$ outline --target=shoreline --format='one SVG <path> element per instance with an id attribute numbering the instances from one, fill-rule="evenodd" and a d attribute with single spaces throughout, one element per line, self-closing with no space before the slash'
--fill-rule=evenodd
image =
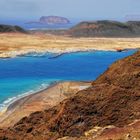
<path id="1" fill-rule="evenodd" d="M 45 87 L 36 90 L 32 92 L 27 92 L 20 95 L 15 96 L 17 97 L 12 97 L 15 99 L 9 98 L 12 100 L 6 104 L 5 105 L 1 110 L 0 108 L 0 116 L 1 116 L 5 113 L 11 109 L 13 104 L 16 104 L 16 102 L 21 102 L 19 101 L 25 99 L 23 98 L 28 98 L 30 96 L 34 96 L 36 94 L 40 93 L 49 89 L 50 88 L 51 88 L 56 85 L 60 83 L 64 83 L 66 81 L 63 81 L 59 80 L 61 81 L 56 81 L 52 82 L 49 84 L 44 88 Z M 63 55 L 64 54 L 74 53 L 81 52 L 90 52 L 94 51 L 92 52 L 99 51 L 105 51 L 103 50 L 93 50 L 95 51 L 91 50 L 87 50 L 89 51 L 75 51 L 67 52 L 59 54 L 57 54 L 48 58 L 49 59 L 54 59 L 58 57 Z M 126 49 L 122 51 L 136 50 L 137 49 Z M 33 54 L 34 56 L 34 52 L 31 53 L 31 58 Z M 46 54 L 45 52 L 42 54 L 46 55 L 48 52 Z M 41 55 L 38 53 L 37 53 L 37 54 Z M 22 55 L 23 57 L 25 56 L 23 55 Z M 72 81 L 75 82 L 77 81 Z M 112 51 L 111 49 L 110 51 Z M 36 55 L 35 57 L 37 57 Z M 85 82 L 84 80 L 83 82 Z"/>
<path id="2" fill-rule="evenodd" d="M 0 58 L 12 58 L 24 55 L 26 55 L 29 53 L 49 53 L 60 54 L 60 55 L 65 53 L 93 51 L 119 51 L 117 52 L 123 51 L 127 49 L 136 49 L 140 48 L 140 38 L 75 38 L 62 36 L 58 36 L 46 34 L 42 35 L 28 35 L 18 34 L 20 35 L 14 34 L 15 35 L 9 34 L 0 34 L 1 39 L 0 42 Z"/>
<path id="3" fill-rule="evenodd" d="M 70 53 L 98 51 L 116 51 L 118 52 L 136 49 L 140 48 L 140 38 L 136 39 L 123 39 L 97 38 L 71 38 L 52 36 L 42 36 L 44 37 L 37 36 L 21 35 L 17 36 L 17 35 L 14 36 L 10 35 L 6 36 L 0 35 L 0 37 L 4 37 L 0 41 L 0 58 L 4 59 L 9 58 L 21 57 L 30 53 L 43 54 L 48 53 L 57 54 L 53 57 L 49 58 L 50 59 L 56 58 L 64 54 Z M 27 116 L 33 112 L 54 106 L 61 102 L 63 100 L 70 96 L 72 94 L 76 93 L 79 89 L 81 85 L 89 83 L 90 82 L 64 82 L 60 81 L 52 84 L 46 88 L 36 92 L 23 96 L 20 97 L 8 104 L 0 113 L 0 120 L 1 126 L 8 126 L 15 123 L 15 121 L 19 120 L 24 117 Z M 71 86 L 72 83 L 79 86 L 74 87 L 74 89 L 73 90 L 73 85 Z M 66 93 L 70 93 L 70 95 L 65 95 Z M 74 92 L 72 92 L 68 90 L 72 90 Z M 26 42 L 27 39 L 27 44 Z M 3 45 L 4 47 L 1 46 Z M 20 111 L 22 110 L 23 112 Z M 14 119 L 17 118 L 16 120 Z"/>
<path id="4" fill-rule="evenodd" d="M 7 108 L 6 112 L 7 111 L 11 110 L 14 106 L 14 105 L 19 103 L 17 102 L 19 102 L 26 98 L 29 98 L 37 94 L 41 94 L 42 92 L 46 91 L 51 88 L 55 86 L 60 83 L 63 83 L 61 82 L 55 82 L 53 83 L 49 85 L 47 85 L 49 86 L 45 88 L 40 90 L 41 91 L 36 91 L 27 95 L 23 96 L 18 99 L 18 98 L 14 101 L 10 103 L 7 107 Z"/>
<path id="5" fill-rule="evenodd" d="M 35 92 L 30 93 L 26 94 L 28 93 L 24 93 L 20 95 L 18 95 L 12 98 L 14 98 L 14 99 L 6 105 L 5 104 L 5 108 L 4 106 L 0 111 L 0 116 L 1 116 L 5 113 L 13 108 L 14 104 L 17 104 L 15 103 L 19 102 L 25 98 L 27 98 L 31 96 L 34 96 L 36 94 L 40 94 L 40 93 L 49 89 L 53 87 L 54 86 L 55 86 L 60 83 L 62 83 L 62 81 L 57 82 L 57 81 L 50 83 L 48 86 L 39 90 L 33 91 Z"/>
<path id="6" fill-rule="evenodd" d="M 52 107 L 58 104 L 65 99 L 76 93 L 80 90 L 82 90 L 89 87 L 91 84 L 91 82 L 87 82 L 77 81 L 78 82 L 70 81 L 64 81 L 66 82 L 61 81 L 56 83 L 55 82 L 46 88 L 42 90 L 29 95 L 27 95 L 16 100 L 12 102 L 0 112 L 0 122 L 1 124 L 0 128 L 11 126 L 11 125 L 16 123 L 17 121 L 26 116 L 27 116 L 33 112 L 39 111 L 44 109 Z"/>
<path id="7" fill-rule="evenodd" d="M 93 49 L 81 50 L 65 51 L 61 52 L 63 51 L 58 52 L 60 51 L 53 52 L 55 51 L 43 51 L 45 52 L 37 51 L 30 51 L 23 53 L 19 54 L 17 51 L 17 55 L 16 53 L 13 57 L 13 55 L 8 53 L 8 55 L 6 54 L 3 56 L 2 57 L 0 53 L 0 59 L 7 59 L 21 57 L 28 57 L 25 55 L 31 54 L 31 57 L 33 57 L 33 55 L 37 55 L 34 57 L 40 57 L 44 56 L 48 53 L 55 54 L 55 56 L 52 56 L 47 59 L 54 59 L 59 57 L 65 54 L 75 53 L 86 52 L 84 53 L 89 52 L 104 51 L 118 52 L 122 52 L 131 50 L 135 50 L 140 49 L 140 48 L 126 48 L 122 49 L 117 49 L 119 50 L 113 49 Z"/>

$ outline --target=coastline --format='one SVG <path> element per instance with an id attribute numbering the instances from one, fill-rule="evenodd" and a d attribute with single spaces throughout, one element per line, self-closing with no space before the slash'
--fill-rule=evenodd
<path id="1" fill-rule="evenodd" d="M 60 97 L 58 95 L 60 95 L 62 91 L 59 90 L 64 90 L 66 87 L 62 87 L 62 89 L 59 88 L 63 85 L 69 86 L 68 87 L 70 89 L 72 89 L 72 93 L 72 94 L 78 92 L 78 91 L 88 87 L 83 86 L 83 88 L 79 88 L 84 84 L 88 84 L 88 86 L 90 82 L 83 82 L 85 81 L 77 82 L 69 82 L 55 81 L 51 83 L 50 83 L 48 87 L 48 84 L 46 85 L 47 87 L 41 87 L 44 89 L 40 89 L 40 88 L 33 92 L 28 92 L 28 94 L 21 94 L 21 96 L 13 99 L 15 100 L 10 100 L 10 101 L 0 112 L 0 119 L 1 127 L 4 126 L 2 127 L 8 126 L 15 123 L 16 122 L 12 123 L 8 121 L 8 124 L 6 123 L 7 119 L 13 122 L 15 120 L 14 116 L 13 118 L 11 116 L 20 108 L 20 112 L 22 110 L 21 107 L 24 111 L 24 107 L 26 108 L 23 115 L 20 115 L 20 113 L 18 115 L 20 119 L 23 117 L 27 116 L 33 112 L 41 110 L 48 108 L 49 105 L 50 107 L 50 103 L 48 103 L 47 104 L 47 107 L 44 102 L 42 100 L 44 100 L 45 97 L 49 95 L 50 94 L 46 95 L 47 92 L 48 94 L 48 90 L 51 90 L 51 92 L 55 91 L 55 93 L 53 93 L 55 96 L 55 98 L 57 101 L 58 99 L 57 104 L 52 103 L 51 106 L 51 107 L 58 104 L 62 99 L 66 99 L 68 97 L 64 95 L 63 96 L 61 100 Z M 71 85 L 73 83 L 77 85 L 76 89 L 79 89 L 75 91 L 77 92 L 73 91 L 76 88 L 73 89 L 73 85 Z M 51 59 L 56 58 L 62 55 L 58 54 L 60 55 L 50 56 L 52 57 L 48 59 Z M 31 100 L 37 96 L 42 99 L 39 101 L 37 97 L 34 101 Z M 58 90 L 54 89 L 55 87 L 59 87 Z M 70 85 L 66 85 L 66 83 L 69 83 Z M 30 101 L 29 106 L 28 103 L 29 99 Z M 67 89 L 66 92 L 67 93 L 69 93 Z M 52 98 L 50 102 L 52 102 L 53 99 Z M 35 106 L 35 110 L 34 111 L 34 107 L 33 109 L 34 105 Z M 45 91 L 45 96 L 43 95 L 41 94 L 44 94 Z M 28 109 L 31 109 L 29 112 Z M 56 93 L 58 94 L 56 97 Z M 38 107 L 37 108 L 38 103 L 39 105 Z M 8 118 L 12 118 L 12 120 L 10 119 Z M 44 98 L 43 98 L 41 97 L 44 96 Z M 47 102 L 48 102 L 48 100 L 47 98 Z M 39 104 L 44 104 L 42 105 Z M 45 107 L 43 106 L 45 105 Z M 17 115 L 13 115 L 15 116 Z M 19 120 L 18 118 L 17 120 Z"/>
<path id="2" fill-rule="evenodd" d="M 3 107 L 0 111 L 0 116 L 1 116 L 5 113 L 13 108 L 15 107 L 13 106 L 25 98 L 28 98 L 29 96 L 29 98 L 34 95 L 37 94 L 38 94 L 49 89 L 50 88 L 58 84 L 59 83 L 61 82 L 54 82 L 52 83 L 46 87 L 35 91 L 33 92 L 26 93 L 13 97 L 14 99 L 9 102 L 4 106 L 6 107 Z"/>
<path id="3" fill-rule="evenodd" d="M 58 54 L 60 55 L 66 53 L 78 52 L 93 51 L 117 51 L 119 52 L 128 49 L 136 49 L 140 48 L 140 38 L 74 38 L 62 36 L 56 36 L 47 34 L 41 35 L 32 35 L 14 34 L 0 34 L 1 39 L 0 42 L 0 58 L 14 58 L 14 57 L 26 55 L 30 53 L 40 53 L 38 54 L 51 53 Z"/>
<path id="4" fill-rule="evenodd" d="M 1 125 L 0 128 L 3 128 L 8 127 L 13 125 L 17 122 L 22 118 L 29 115 L 33 112 L 40 111 L 46 109 L 48 109 L 58 104 L 63 100 L 78 92 L 80 90 L 82 90 L 89 87 L 92 84 L 89 82 L 60 82 L 52 84 L 50 86 L 45 89 L 42 90 L 18 99 L 11 103 L 5 108 L 0 112 L 0 121 Z"/>
<path id="5" fill-rule="evenodd" d="M 39 55 L 43 55 L 43 56 L 48 53 L 56 54 L 56 55 L 49 58 L 50 59 L 56 58 L 63 55 L 64 54 L 74 53 L 81 52 L 87 52 L 102 51 L 108 51 L 119 52 L 131 50 L 136 49 L 140 49 L 140 48 L 136 47 L 134 48 L 118 48 L 114 49 L 116 48 L 112 49 L 111 48 L 109 49 L 105 49 L 101 48 L 97 49 L 98 48 L 92 48 L 88 49 L 88 48 L 81 49 L 77 49 L 73 50 L 74 49 L 66 50 L 61 51 L 63 50 L 53 50 L 55 51 L 49 50 L 40 51 L 38 50 L 39 51 L 35 50 L 21 51 L 8 52 L 4 53 L 0 53 L 0 59 L 14 58 L 18 57 L 25 56 L 31 53 L 32 54 L 36 54 L 36 56 Z"/>
<path id="6" fill-rule="evenodd" d="M 21 35 L 17 36 L 16 33 L 13 37 L 12 34 L 5 34 L 1 35 L 0 33 L 0 37 L 3 37 L 2 43 L 0 40 L 0 58 L 11 58 L 19 56 L 23 56 L 28 54 L 30 53 L 43 54 L 48 53 L 52 53 L 57 54 L 53 57 L 49 58 L 50 59 L 56 58 L 64 54 L 69 53 L 83 52 L 98 51 L 116 51 L 120 52 L 121 51 L 140 48 L 140 38 L 134 39 L 123 38 L 119 39 L 113 38 L 75 38 L 61 37 L 49 35 L 38 36 L 32 35 Z M 26 116 L 27 116 L 33 112 L 42 110 L 56 105 L 66 98 L 79 91 L 80 86 L 85 85 L 85 84 L 89 86 L 91 84 L 87 82 L 59 82 L 54 84 L 53 84 L 48 87 L 44 89 L 18 98 L 12 102 L 0 112 L 0 119 L 1 127 L 7 127 L 12 125 L 22 118 Z M 69 94 L 65 95 L 65 90 L 67 94 L 68 93 Z M 73 84 L 77 86 L 75 88 Z M 72 89 L 72 92 L 68 91 Z M 1 47 L 3 45 L 5 48 Z M 19 112 L 22 110 L 22 113 Z M 9 38 L 6 37 L 8 36 Z"/>

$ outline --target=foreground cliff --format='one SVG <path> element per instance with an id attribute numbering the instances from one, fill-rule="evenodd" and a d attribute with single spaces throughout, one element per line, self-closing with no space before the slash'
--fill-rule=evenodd
<path id="1" fill-rule="evenodd" d="M 92 86 L 86 89 L 81 91 L 69 98 L 65 100 L 58 105 L 50 109 L 33 113 L 29 117 L 25 117 L 12 127 L 6 130 L 0 130 L 0 139 L 4 140 L 7 139 L 11 140 L 15 139 L 18 140 L 22 139 L 31 140 L 29 139 L 38 140 L 54 140 L 61 137 L 68 136 L 66 139 L 72 140 L 73 139 L 83 139 L 87 140 L 89 135 L 89 139 L 97 139 L 101 140 L 110 139 L 120 139 L 135 138 L 139 137 L 140 129 L 139 123 L 136 124 L 136 120 L 139 121 L 140 117 L 140 61 L 140 51 L 132 56 L 126 58 L 115 63 L 102 75 L 98 79 L 92 83 Z M 91 131 L 93 133 L 90 135 Z M 76 137 L 74 138 L 69 138 L 71 137 Z M 75 138 L 77 137 L 82 137 L 80 138 Z"/>
<path id="2" fill-rule="evenodd" d="M 104 21 L 99 21 L 91 22 L 93 21 L 87 22 L 82 22 L 72 28 L 68 31 L 68 34 L 75 37 L 136 37 L 140 36 L 140 21 L 131 21 L 124 23 L 115 21 L 103 20 Z"/>

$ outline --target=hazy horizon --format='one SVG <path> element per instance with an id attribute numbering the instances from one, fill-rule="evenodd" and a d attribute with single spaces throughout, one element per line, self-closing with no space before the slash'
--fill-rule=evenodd
<path id="1" fill-rule="evenodd" d="M 116 20 L 120 21 L 131 20 L 140 20 L 140 1 L 138 0 L 125 0 L 121 1 L 121 0 L 116 1 L 110 0 L 88 0 L 84 1 L 78 0 L 74 1 L 74 0 L 69 1 L 61 0 L 11 0 L 1 0 L 0 5 L 1 12 L 0 13 L 0 17 L 1 21 L 9 20 L 10 21 L 16 21 L 14 20 L 23 21 L 28 21 L 37 20 L 42 16 L 47 16 L 51 15 L 60 16 L 66 17 L 73 20 L 79 20 L 77 21 L 84 20 Z"/>

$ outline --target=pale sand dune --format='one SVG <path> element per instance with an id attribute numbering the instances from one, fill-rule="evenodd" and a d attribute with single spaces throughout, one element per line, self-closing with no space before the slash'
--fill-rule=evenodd
<path id="1" fill-rule="evenodd" d="M 10 33 L 12 34 L 0 34 L 0 57 L 4 58 L 9 57 L 16 57 L 14 56 L 25 54 L 29 52 L 50 52 L 59 53 L 72 52 L 81 51 L 100 50 L 118 50 L 129 49 L 140 48 L 140 38 L 73 38 L 60 36 L 48 35 L 32 35 L 16 34 Z"/>
<path id="2" fill-rule="evenodd" d="M 16 101 L 10 105 L 7 109 L 8 110 L 4 110 L 4 112 L 1 112 L 0 121 L 0 128 L 8 127 L 13 125 L 17 122 L 22 118 L 26 116 L 27 116 L 33 112 L 51 108 L 51 107 L 55 106 L 65 99 L 78 92 L 81 88 L 84 89 L 90 86 L 92 84 L 89 82 L 62 82 L 49 87 L 49 88 L 40 92 L 22 98 Z"/>

